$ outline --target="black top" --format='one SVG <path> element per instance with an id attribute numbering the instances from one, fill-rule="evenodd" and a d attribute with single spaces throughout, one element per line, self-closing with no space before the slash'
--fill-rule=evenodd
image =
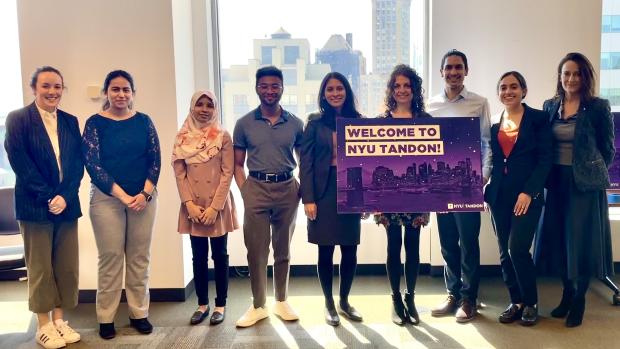
<path id="1" fill-rule="evenodd" d="M 6 120 L 6 136 L 4 145 L 12 168 L 16 175 L 15 194 L 15 207 L 16 219 L 28 221 L 68 221 L 76 219 L 82 215 L 78 196 L 78 192 L 84 169 L 80 149 L 80 136 L 77 118 L 61 110 L 57 110 L 57 127 L 61 165 L 63 176 L 60 182 L 58 163 L 52 145 L 36 105 L 33 103 L 28 106 L 10 113 Z M 48 201 L 53 199 L 58 194 L 65 199 L 67 206 L 61 214 L 55 215 L 48 211 Z"/>
<path id="2" fill-rule="evenodd" d="M 87 119 L 83 135 L 82 148 L 85 160 L 85 165 L 93 183 L 104 193 L 111 194 L 113 183 L 117 184 L 129 195 L 137 195 L 144 188 L 144 184 L 147 178 L 156 186 L 161 166 L 161 160 L 159 140 L 154 126 L 150 118 L 145 114 L 138 112 L 133 116 L 124 120 L 115 120 L 96 114 Z"/>

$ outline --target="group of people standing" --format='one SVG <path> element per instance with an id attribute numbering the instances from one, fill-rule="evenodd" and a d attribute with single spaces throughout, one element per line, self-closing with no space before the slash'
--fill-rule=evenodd
<path id="1" fill-rule="evenodd" d="M 336 200 L 337 151 L 336 140 L 336 118 L 361 118 L 350 83 L 338 72 L 327 73 L 320 86 L 317 112 L 309 115 L 306 124 L 278 104 L 284 91 L 282 71 L 269 65 L 256 71 L 256 91 L 261 105 L 238 120 L 232 136 L 221 127 L 218 100 L 211 91 L 198 91 L 192 96 L 188 115 L 174 141 L 172 164 L 181 201 L 177 231 L 190 235 L 198 307 L 191 317 L 191 324 L 200 324 L 211 312 L 210 323 L 214 325 L 224 321 L 228 286 L 227 234 L 239 226 L 230 186 L 234 178 L 240 190 L 244 207 L 243 227 L 253 302 L 235 324 L 246 328 L 269 316 L 266 303 L 269 246 L 273 247 L 274 314 L 288 322 L 300 318 L 287 301 L 291 242 L 300 198 L 308 221 L 308 242 L 318 245 L 317 272 L 325 300 L 325 322 L 336 327 L 342 315 L 355 322 L 364 318 L 348 301 L 356 270 L 362 214 L 338 214 Z M 424 103 L 421 77 L 409 65 L 396 65 L 387 84 L 383 118 L 479 117 L 485 194 L 499 246 L 501 266 L 511 304 L 499 316 L 499 322 L 532 325 L 538 321 L 536 265 L 560 272 L 564 289 L 559 306 L 550 315 L 566 319 L 566 327 L 578 326 L 582 322 L 589 279 L 613 274 L 610 229 L 605 189 L 609 186 L 608 168 L 615 154 L 613 124 L 608 101 L 595 97 L 594 70 L 585 55 L 570 52 L 558 65 L 556 94 L 539 111 L 522 103 L 528 91 L 524 76 L 514 70 L 501 75 L 496 90 L 505 109 L 491 119 L 487 99 L 466 89 L 463 82 L 469 71 L 466 54 L 453 49 L 443 56 L 440 71 L 446 85 L 443 92 Z M 121 70 L 110 72 L 104 82 L 105 103 L 102 110 L 88 119 L 81 136 L 77 118 L 58 109 L 64 86 L 62 74 L 53 67 L 37 68 L 30 83 L 36 99 L 31 105 L 8 114 L 5 146 L 16 177 L 15 194 L 16 214 L 24 241 L 29 278 L 29 309 L 38 315 L 37 342 L 46 348 L 58 348 L 81 339 L 63 318 L 63 309 L 77 306 L 78 284 L 77 220 L 81 215 L 78 190 L 85 166 L 92 180 L 89 211 L 99 255 L 96 308 L 100 336 L 106 340 L 115 337 L 114 320 L 120 301 L 125 264 L 125 286 L 131 326 L 145 334 L 153 332 L 148 320 L 150 243 L 156 211 L 157 189 L 161 163 L 158 135 L 150 118 L 132 107 L 135 88 L 131 74 Z M 448 297 L 430 312 L 432 316 L 454 315 L 458 323 L 475 319 L 479 282 L 480 251 L 478 239 L 481 221 L 480 212 L 436 214 Z M 385 226 L 387 242 L 386 268 L 393 302 L 392 322 L 401 325 L 421 322 L 414 300 L 419 264 L 420 229 L 429 223 L 429 212 L 374 212 L 375 223 Z M 212 313 L 208 295 L 208 246 L 215 266 L 216 303 Z M 339 296 L 337 304 L 333 297 L 334 252 L 337 245 L 341 250 Z M 529 253 L 544 205 L 544 225 L 536 240 L 534 257 Z M 404 276 L 406 288 L 401 294 L 401 249 L 405 249 Z M 299 160 L 299 181 L 293 177 Z"/>

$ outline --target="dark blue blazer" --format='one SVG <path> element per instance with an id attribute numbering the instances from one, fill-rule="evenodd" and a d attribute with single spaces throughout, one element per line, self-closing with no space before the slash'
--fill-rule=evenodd
<path id="1" fill-rule="evenodd" d="M 578 111 L 573 144 L 573 159 L 572 168 L 576 187 L 581 191 L 589 191 L 604 190 L 610 186 L 608 169 L 612 162 L 615 154 L 613 118 L 608 100 L 594 97 L 591 101 L 582 101 Z M 558 97 L 544 102 L 543 108 L 548 114 L 550 121 L 557 117 L 561 102 Z"/>
<path id="2" fill-rule="evenodd" d="M 522 118 L 516 143 L 508 157 L 504 155 L 498 140 L 498 133 L 502 119 L 492 125 L 491 129 L 492 169 L 489 183 L 485 188 L 484 199 L 492 206 L 497 199 L 501 187 L 505 195 L 517 196 L 521 193 L 525 193 L 531 196 L 534 203 L 542 203 L 544 185 L 551 167 L 552 159 L 552 138 L 547 113 L 531 108 L 524 104 L 525 110 Z"/>
<path id="3" fill-rule="evenodd" d="M 79 187 L 84 171 L 81 149 L 81 138 L 77 118 L 61 110 L 57 110 L 59 144 L 63 177 L 60 182 L 58 167 L 52 145 L 37 107 L 34 103 L 8 114 L 6 121 L 6 130 L 5 147 L 12 169 L 16 175 L 15 194 L 15 211 L 17 220 L 34 221 L 67 221 L 76 219 L 82 215 L 78 194 Z M 55 215 L 48 212 L 48 201 L 52 199 L 57 195 L 63 196 L 67 204 L 66 209 L 59 215 Z"/>

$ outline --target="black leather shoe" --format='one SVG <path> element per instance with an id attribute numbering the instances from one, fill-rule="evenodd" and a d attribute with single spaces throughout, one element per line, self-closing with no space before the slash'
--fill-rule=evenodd
<path id="1" fill-rule="evenodd" d="M 536 324 L 538 320 L 538 310 L 536 305 L 532 305 L 534 306 L 525 306 L 523 310 L 521 319 L 520 324 L 524 326 L 532 326 Z"/>
<path id="2" fill-rule="evenodd" d="M 519 319 L 521 319 L 523 312 L 523 307 L 519 307 L 518 305 L 514 304 L 511 303 L 499 316 L 499 322 L 502 323 L 511 323 Z"/>
<path id="3" fill-rule="evenodd" d="M 99 326 L 100 326 L 99 333 L 100 337 L 107 340 L 114 338 L 116 334 L 116 333 L 113 321 L 112 323 L 100 323 Z"/>
<path id="4" fill-rule="evenodd" d="M 348 304 L 339 304 L 339 312 L 350 320 L 352 321 L 359 322 L 363 321 L 363 318 L 361 314 L 352 306 Z"/>
<path id="5" fill-rule="evenodd" d="M 225 318 L 225 313 L 217 311 L 214 311 L 210 319 L 210 323 L 211 325 L 215 325 L 219 324 L 223 322 Z"/>
<path id="6" fill-rule="evenodd" d="M 414 300 L 414 295 L 406 291 L 404 295 L 404 300 L 409 322 L 414 325 L 418 325 L 420 321 L 418 312 L 417 311 Z"/>
<path id="7" fill-rule="evenodd" d="M 408 320 L 408 315 L 405 309 L 402 298 L 400 292 L 392 294 L 392 301 L 393 305 L 392 314 L 392 322 L 400 326 L 404 325 Z"/>
<path id="8" fill-rule="evenodd" d="M 203 312 L 199 310 L 196 310 L 191 317 L 190 322 L 190 324 L 195 325 L 200 323 L 209 315 L 210 309 L 208 305 L 206 311 Z"/>
<path id="9" fill-rule="evenodd" d="M 148 334 L 152 333 L 153 329 L 153 325 L 149 322 L 147 318 L 135 319 L 131 319 L 130 317 L 130 326 L 134 328 L 139 332 L 143 334 Z"/>
<path id="10" fill-rule="evenodd" d="M 566 327 L 576 327 L 582 324 L 583 317 L 585 309 L 585 297 L 574 298 L 566 319 Z"/>
<path id="11" fill-rule="evenodd" d="M 339 325 L 340 323 L 340 319 L 337 312 L 335 308 L 325 308 L 325 320 L 327 324 L 335 327 Z"/>

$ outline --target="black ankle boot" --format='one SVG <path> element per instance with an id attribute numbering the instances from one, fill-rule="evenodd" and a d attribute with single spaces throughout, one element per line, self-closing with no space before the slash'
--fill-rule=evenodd
<path id="1" fill-rule="evenodd" d="M 572 286 L 568 287 L 565 286 L 563 290 L 562 298 L 559 305 L 551 311 L 551 316 L 557 318 L 562 318 L 566 317 L 570 310 L 572 305 L 575 293 L 575 289 Z"/>
<path id="2" fill-rule="evenodd" d="M 577 296 L 573 301 L 567 316 L 566 319 L 566 327 L 576 327 L 582 324 L 583 317 L 585 309 L 585 296 L 581 297 Z"/>
<path id="3" fill-rule="evenodd" d="M 419 324 L 420 320 L 419 319 L 419 315 L 416 308 L 414 300 L 414 294 L 412 294 L 407 291 L 405 291 L 404 300 L 406 309 L 409 319 L 410 322 L 415 325 Z"/>
<path id="4" fill-rule="evenodd" d="M 400 292 L 392 294 L 393 309 L 392 312 L 392 321 L 396 324 L 402 326 L 408 321 L 408 317 L 403 302 Z"/>

